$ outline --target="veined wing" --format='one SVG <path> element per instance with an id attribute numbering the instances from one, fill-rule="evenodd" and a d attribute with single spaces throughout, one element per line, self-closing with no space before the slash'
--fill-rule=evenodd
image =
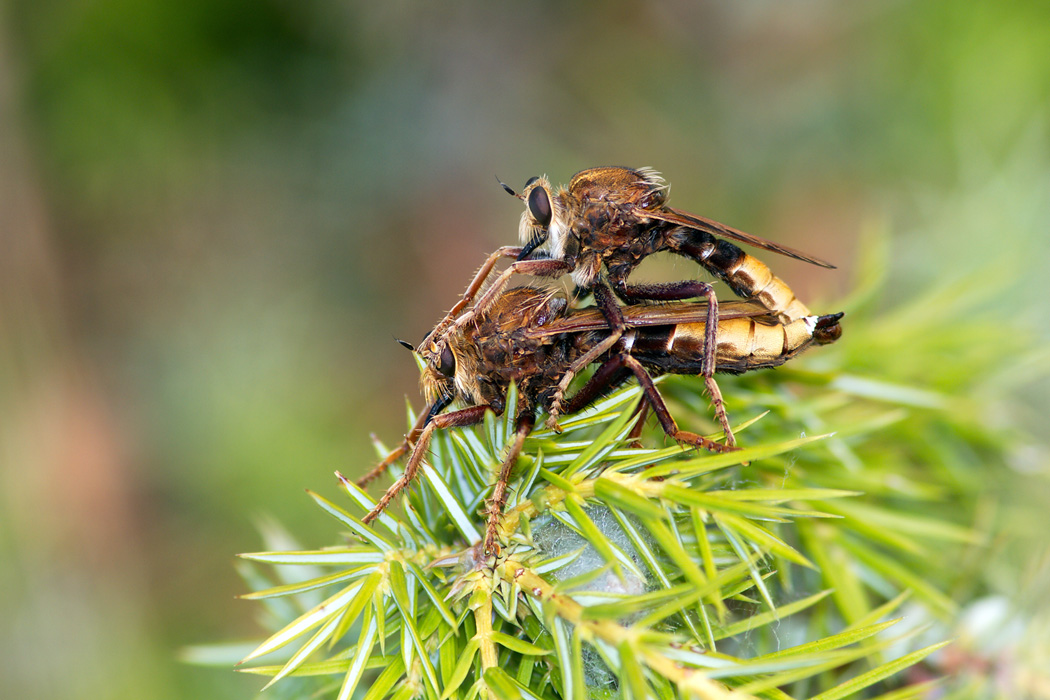
<path id="1" fill-rule="evenodd" d="M 636 207 L 635 212 L 638 216 L 667 222 L 707 232 L 713 235 L 733 239 L 755 247 L 767 250 L 826 268 L 835 269 L 833 264 L 795 249 L 746 233 L 712 220 L 669 207 L 653 210 Z"/>
<path id="2" fill-rule="evenodd" d="M 620 307 L 627 327 L 644 327 L 673 325 L 685 323 L 703 323 L 707 321 L 708 306 L 706 302 L 679 301 L 663 303 L 643 304 Z M 540 338 L 558 334 L 605 330 L 609 328 L 608 322 L 597 307 L 590 307 L 583 309 L 575 310 L 542 326 L 529 328 L 524 335 L 530 338 Z M 748 300 L 734 300 L 719 303 L 719 319 L 765 317 L 775 322 L 766 308 L 756 301 Z"/>

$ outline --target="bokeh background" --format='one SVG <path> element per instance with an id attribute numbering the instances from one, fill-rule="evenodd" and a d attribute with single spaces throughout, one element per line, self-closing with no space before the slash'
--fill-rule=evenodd
<path id="1" fill-rule="evenodd" d="M 232 553 L 259 548 L 258 522 L 276 517 L 312 547 L 331 541 L 331 526 L 302 491 L 334 492 L 332 471 L 360 472 L 373 460 L 370 431 L 393 443 L 403 431 L 405 396 L 417 398 L 415 364 L 392 338 L 418 341 L 453 301 L 488 250 L 514 242 L 521 205 L 500 191 L 494 174 L 516 187 L 535 174 L 563 183 L 578 169 L 600 164 L 653 165 L 673 183 L 671 203 L 838 262 L 830 273 L 782 258 L 769 262 L 823 312 L 851 288 L 860 241 L 889 235 L 894 254 L 884 305 L 952 279 L 988 285 L 987 303 L 1046 342 L 1050 215 L 1050 4 L 932 1 L 661 2 L 279 2 L 275 0 L 35 0 L 0 4 L 0 693 L 9 698 L 242 698 L 254 695 L 259 679 L 179 664 L 175 652 L 186 644 L 258 635 L 253 604 L 232 600 L 243 588 L 232 567 Z M 1028 427 L 1045 440 L 1048 384 L 1037 380 L 1018 389 Z M 669 260 L 642 274 L 691 276 L 694 266 Z"/>

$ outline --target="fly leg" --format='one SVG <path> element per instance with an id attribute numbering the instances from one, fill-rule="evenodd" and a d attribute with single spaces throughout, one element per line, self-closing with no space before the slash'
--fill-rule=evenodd
<path id="1" fill-rule="evenodd" d="M 726 443 L 731 446 L 736 446 L 735 437 L 729 423 L 723 397 L 716 381 L 712 375 L 703 374 L 705 386 L 711 399 L 715 414 L 726 438 Z"/>
<path id="2" fill-rule="evenodd" d="M 410 431 L 405 437 L 399 447 L 392 451 L 375 467 L 355 482 L 358 486 L 363 487 L 383 474 L 390 466 L 404 455 L 412 445 L 417 442 L 425 426 L 439 410 L 447 406 L 447 402 L 439 408 L 437 403 L 428 408 L 427 412 L 421 414 Z"/>
<path id="3" fill-rule="evenodd" d="M 407 452 L 410 447 L 418 441 L 424 427 L 430 422 L 445 408 L 452 402 L 450 397 L 437 398 L 427 409 L 426 412 L 420 414 L 412 428 L 403 440 L 400 446 L 389 454 L 375 467 L 356 481 L 357 485 L 363 488 L 369 483 L 380 476 L 396 461 Z"/>
<path id="4" fill-rule="evenodd" d="M 434 416 L 421 431 L 406 465 L 404 473 L 394 483 L 380 499 L 372 510 L 361 519 L 366 525 L 379 516 L 394 498 L 415 479 L 427 450 L 434 431 L 440 428 L 458 427 L 476 424 L 482 421 L 486 410 L 492 410 L 489 405 L 479 405 L 448 413 Z"/>
<path id="5" fill-rule="evenodd" d="M 668 436 L 678 441 L 705 448 L 710 451 L 720 453 L 739 450 L 734 444 L 720 444 L 700 435 L 691 432 L 680 430 L 670 413 L 651 377 L 638 360 L 628 355 L 622 354 L 617 359 L 633 372 L 638 380 L 663 429 Z"/>
<path id="6" fill-rule="evenodd" d="M 610 326 L 610 334 L 573 363 L 564 373 L 555 390 L 549 409 L 549 416 L 546 422 L 546 427 L 556 432 L 561 432 L 556 418 L 562 413 L 565 394 L 572 380 L 577 374 L 612 348 L 621 338 L 626 327 L 620 308 L 608 286 L 599 280 L 592 289 L 595 301 Z"/>
<path id="7" fill-rule="evenodd" d="M 503 257 L 517 258 L 523 250 L 520 246 L 503 246 L 490 254 L 477 272 L 460 299 L 424 340 L 420 347 L 424 347 L 432 337 L 441 336 L 456 317 L 475 297 L 490 274 L 497 261 Z"/>
<path id="8" fill-rule="evenodd" d="M 511 472 L 522 450 L 525 438 L 530 434 L 535 424 L 535 412 L 527 407 L 519 406 L 514 439 L 502 464 L 500 473 L 487 507 L 488 520 L 483 548 L 483 553 L 487 556 L 498 555 L 500 550 L 497 541 L 500 521 L 507 498 L 507 486 Z"/>
<path id="9" fill-rule="evenodd" d="M 363 476 L 354 481 L 358 486 L 364 488 L 371 482 L 386 472 L 390 465 L 397 461 L 407 452 L 411 445 L 417 442 L 422 431 L 413 429 L 404 439 L 399 447 L 392 451 L 376 466 Z"/>
<path id="10" fill-rule="evenodd" d="M 677 441 L 704 448 L 710 451 L 720 453 L 739 450 L 733 445 L 724 445 L 697 434 L 679 429 L 662 398 L 650 375 L 637 359 L 625 353 L 620 353 L 610 358 L 603 363 L 584 387 L 566 402 L 566 407 L 572 410 L 578 410 L 589 403 L 606 388 L 617 383 L 627 376 L 633 373 L 641 386 L 647 403 L 653 410 L 666 434 Z"/>
<path id="11" fill-rule="evenodd" d="M 716 416 L 726 438 L 727 445 L 733 446 L 737 443 L 729 423 L 721 392 L 714 378 L 716 367 L 718 316 L 718 300 L 711 285 L 701 281 L 690 281 L 668 284 L 650 284 L 628 285 L 625 281 L 613 282 L 616 293 L 627 303 L 631 303 L 643 300 L 668 301 L 702 297 L 706 298 L 708 303 L 703 355 L 701 359 L 701 373 Z"/>
<path id="12" fill-rule="evenodd" d="M 597 369 L 588 382 L 573 395 L 563 400 L 562 407 L 566 413 L 574 413 L 586 407 L 607 390 L 618 385 L 631 375 L 631 370 L 614 357 L 604 363 Z M 641 433 L 650 408 L 650 404 L 643 394 L 643 399 L 635 410 L 635 417 L 636 423 L 627 437 L 633 447 L 638 448 L 643 447 L 638 440 Z"/>
<path id="13" fill-rule="evenodd" d="M 459 312 L 476 294 L 476 288 L 473 294 L 467 295 L 453 309 L 427 339 L 434 337 L 450 325 L 461 327 L 470 322 L 477 314 L 482 313 L 489 308 L 514 274 L 523 274 L 550 278 L 557 277 L 572 270 L 571 266 L 564 261 L 553 259 L 540 259 L 538 260 L 519 260 L 508 266 L 485 291 L 470 311 L 452 321 L 454 314 Z M 512 246 L 505 250 L 515 250 Z"/>
<path id="14" fill-rule="evenodd" d="M 462 325 L 469 321 L 480 311 L 486 310 L 513 274 L 526 274 L 550 277 L 556 277 L 571 270 L 569 264 L 559 260 L 542 259 L 538 260 L 516 261 L 509 266 L 486 291 L 473 309 L 461 318 L 456 318 L 475 298 L 490 275 L 497 261 L 503 257 L 519 258 L 523 248 L 516 246 L 504 246 L 491 253 L 475 275 L 460 299 L 422 342 L 419 347 L 424 348 L 431 339 L 442 336 L 453 324 Z"/>

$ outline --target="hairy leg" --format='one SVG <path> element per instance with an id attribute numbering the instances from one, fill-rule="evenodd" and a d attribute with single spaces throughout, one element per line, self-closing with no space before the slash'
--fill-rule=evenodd
<path id="1" fill-rule="evenodd" d="M 404 438 L 400 446 L 391 452 L 375 467 L 356 481 L 357 485 L 363 488 L 369 483 L 380 476 L 396 461 L 408 451 L 410 447 L 418 441 L 424 427 L 442 410 L 449 405 L 450 400 L 444 399 L 439 399 L 428 407 L 426 411 L 421 413 L 410 431 Z"/>
<path id="2" fill-rule="evenodd" d="M 516 274 L 523 274 L 544 277 L 557 277 L 571 270 L 569 264 L 559 260 L 548 259 L 518 261 L 513 263 L 497 277 L 493 284 L 488 287 L 472 309 L 455 319 L 451 324 L 457 327 L 462 327 L 489 308 L 497 297 L 501 293 L 512 276 Z M 428 338 L 436 335 L 441 324 Z M 446 320 L 453 316 L 451 311 Z M 455 308 L 463 308 L 460 303 Z"/>
<path id="3" fill-rule="evenodd" d="M 485 411 L 492 409 L 486 405 L 478 405 L 434 417 L 422 430 L 406 465 L 404 473 L 387 491 L 380 499 L 372 510 L 361 519 L 365 524 L 369 523 L 379 516 L 394 498 L 415 479 L 427 451 L 433 432 L 438 429 L 452 427 L 472 425 L 482 421 Z"/>
<path id="4" fill-rule="evenodd" d="M 423 341 L 419 347 L 423 348 L 432 337 L 443 334 L 456 318 L 461 311 L 473 300 L 490 274 L 497 261 L 503 257 L 517 258 L 522 253 L 522 248 L 518 246 L 504 246 L 491 253 L 479 269 L 465 291 L 461 298 Z"/>
<path id="5" fill-rule="evenodd" d="M 596 304 L 602 312 L 610 327 L 610 334 L 578 359 L 566 370 L 558 384 L 552 400 L 546 425 L 549 429 L 560 432 L 557 419 L 562 412 L 565 393 L 574 377 L 589 365 L 611 349 L 620 340 L 626 327 L 624 323 L 623 315 L 610 288 L 601 282 L 599 282 L 592 288 Z"/>
<path id="6" fill-rule="evenodd" d="M 566 401 L 566 407 L 576 411 L 585 406 L 606 388 L 622 380 L 624 375 L 633 374 L 637 378 L 645 396 L 645 400 L 655 413 L 665 433 L 676 440 L 718 453 L 739 450 L 733 445 L 724 445 L 697 434 L 679 429 L 662 398 L 650 375 L 637 359 L 625 353 L 620 353 L 606 360 L 599 368 L 588 383 L 576 394 Z"/>
<path id="7" fill-rule="evenodd" d="M 506 490 L 511 472 L 521 452 L 525 438 L 531 433 L 535 423 L 535 413 L 531 410 L 523 410 L 519 409 L 514 440 L 502 464 L 500 473 L 494 488 L 492 496 L 488 502 L 488 520 L 484 542 L 483 551 L 486 556 L 490 556 L 499 554 L 498 535 L 500 521 L 507 498 Z"/>
<path id="8" fill-rule="evenodd" d="M 617 294 L 628 303 L 644 300 L 667 301 L 704 297 L 708 303 L 707 317 L 705 331 L 704 354 L 701 361 L 701 374 L 704 378 L 705 386 L 711 399 L 715 414 L 726 437 L 727 444 L 735 445 L 735 437 L 731 429 L 725 409 L 723 397 L 713 375 L 716 369 L 718 319 L 718 300 L 711 285 L 701 281 L 688 281 L 666 284 L 646 284 L 628 285 L 625 281 L 621 281 L 613 287 Z"/>

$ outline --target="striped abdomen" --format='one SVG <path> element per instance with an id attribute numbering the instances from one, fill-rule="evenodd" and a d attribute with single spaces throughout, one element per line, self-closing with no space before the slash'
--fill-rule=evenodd
<path id="1" fill-rule="evenodd" d="M 791 323 L 810 315 L 810 311 L 795 295 L 789 286 L 773 274 L 769 267 L 737 246 L 703 231 L 684 227 L 677 227 L 668 234 L 667 240 L 670 248 L 676 252 L 694 260 L 727 284 L 734 293 L 745 299 L 755 299 L 784 323 Z"/>
<path id="2" fill-rule="evenodd" d="M 717 334 L 716 371 L 738 373 L 754 369 L 779 366 L 804 350 L 815 341 L 819 344 L 834 341 L 840 331 L 836 317 L 806 316 L 790 323 L 762 323 L 750 318 L 721 319 Z M 636 329 L 630 353 L 645 365 L 663 372 L 679 374 L 696 374 L 700 372 L 704 349 L 705 323 L 684 323 L 671 326 Z"/>

